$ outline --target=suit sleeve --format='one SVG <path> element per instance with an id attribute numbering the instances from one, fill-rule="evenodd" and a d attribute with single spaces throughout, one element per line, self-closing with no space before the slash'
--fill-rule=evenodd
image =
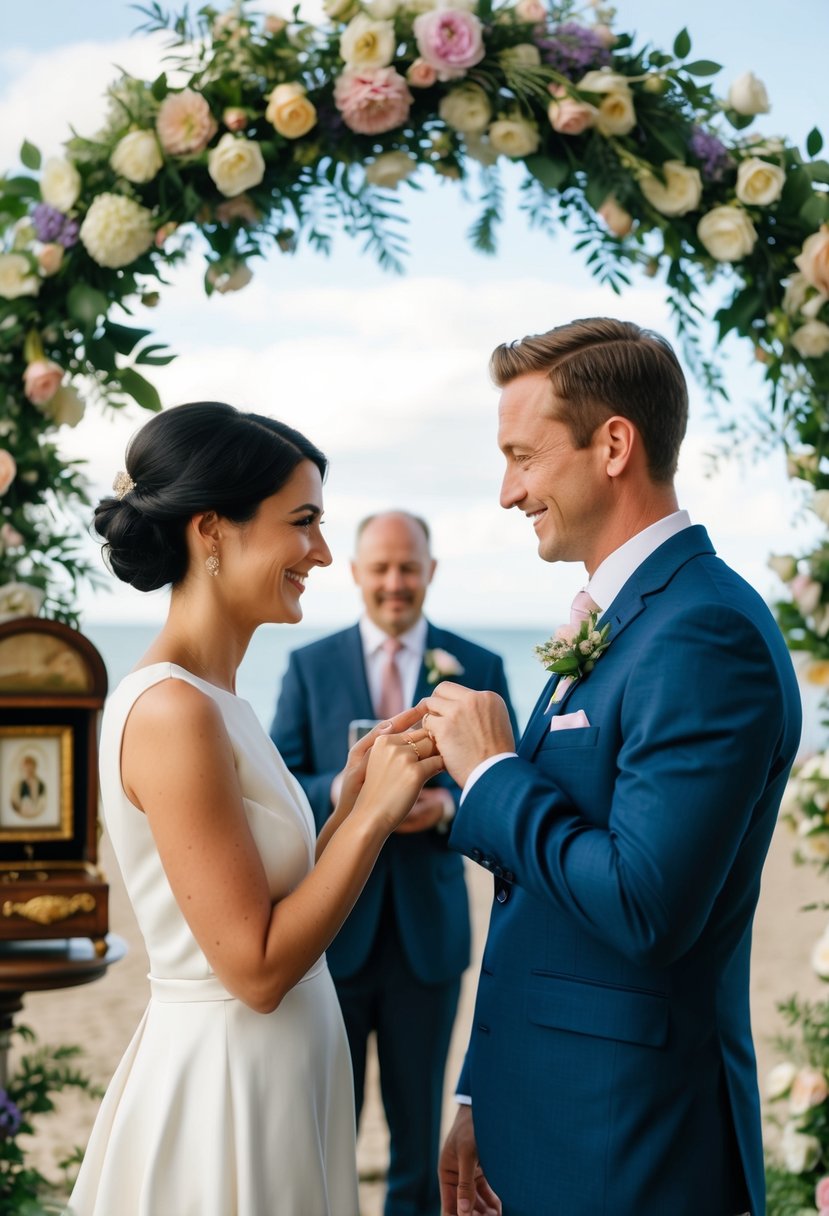
<path id="1" fill-rule="evenodd" d="M 599 826 L 580 812 L 577 792 L 568 797 L 556 782 L 554 744 L 542 765 L 520 758 L 491 767 L 469 792 L 455 819 L 451 847 L 491 859 L 518 885 L 567 914 L 584 929 L 638 964 L 664 966 L 682 956 L 699 939 L 757 813 L 775 814 L 796 744 L 798 708 L 789 701 L 761 632 L 740 612 L 720 604 L 704 612 L 687 610 L 674 616 L 669 628 L 650 632 L 622 696 L 621 735 L 607 824 Z M 590 765 L 589 748 L 580 748 L 584 766 Z M 570 789 L 578 788 L 571 769 Z"/>
<path id="2" fill-rule="evenodd" d="M 291 656 L 282 682 L 275 715 L 270 732 L 272 739 L 293 775 L 298 779 L 308 798 L 319 831 L 332 811 L 330 793 L 332 783 L 339 770 L 315 772 L 312 742 L 312 719 L 308 687 L 303 675 L 301 663 L 295 651 Z"/>

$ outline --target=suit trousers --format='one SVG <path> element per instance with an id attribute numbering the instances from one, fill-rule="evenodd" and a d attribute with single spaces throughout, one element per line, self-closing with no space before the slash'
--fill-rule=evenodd
<path id="1" fill-rule="evenodd" d="M 353 977 L 334 979 L 345 1022 L 353 1065 L 356 1109 L 358 1121 L 363 1103 L 367 1041 L 371 1031 L 376 1033 L 382 1099 L 390 1134 L 390 1156 L 384 1216 L 440 1216 L 440 1201 L 437 1173 L 445 1065 L 460 991 L 460 978 L 443 984 L 425 984 L 414 975 L 405 956 L 398 928 L 392 892 L 387 883 L 377 935 L 365 965 Z"/>

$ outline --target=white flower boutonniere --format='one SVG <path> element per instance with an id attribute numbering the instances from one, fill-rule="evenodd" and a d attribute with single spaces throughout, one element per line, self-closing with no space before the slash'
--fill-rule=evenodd
<path id="1" fill-rule="evenodd" d="M 597 628 L 598 614 L 592 613 L 576 628 L 569 625 L 561 626 L 547 642 L 534 648 L 536 656 L 548 672 L 576 680 L 588 674 L 609 645 L 610 623 L 603 625 L 601 629 Z"/>
<path id="2" fill-rule="evenodd" d="M 440 648 L 435 648 L 424 652 L 424 662 L 427 669 L 427 682 L 431 685 L 437 684 L 440 680 L 464 674 L 464 669 L 457 658 L 449 652 Z"/>

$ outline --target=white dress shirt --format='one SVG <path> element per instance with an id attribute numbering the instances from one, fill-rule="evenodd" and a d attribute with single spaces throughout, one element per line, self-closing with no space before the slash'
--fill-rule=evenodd
<path id="1" fill-rule="evenodd" d="M 400 673 L 405 707 L 412 706 L 426 646 L 427 624 L 425 617 L 421 616 L 413 627 L 396 638 L 403 648 L 396 654 L 396 662 Z M 373 707 L 379 703 L 383 669 L 386 662 L 386 653 L 382 648 L 389 636 L 366 616 L 360 619 L 359 624 L 366 674 Z"/>

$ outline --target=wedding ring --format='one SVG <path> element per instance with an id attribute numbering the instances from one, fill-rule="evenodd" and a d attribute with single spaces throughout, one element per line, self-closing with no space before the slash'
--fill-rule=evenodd
<path id="1" fill-rule="evenodd" d="M 422 758 L 417 745 L 414 740 L 407 736 L 405 736 L 406 741 L 413 749 L 417 757 L 418 761 Z"/>

